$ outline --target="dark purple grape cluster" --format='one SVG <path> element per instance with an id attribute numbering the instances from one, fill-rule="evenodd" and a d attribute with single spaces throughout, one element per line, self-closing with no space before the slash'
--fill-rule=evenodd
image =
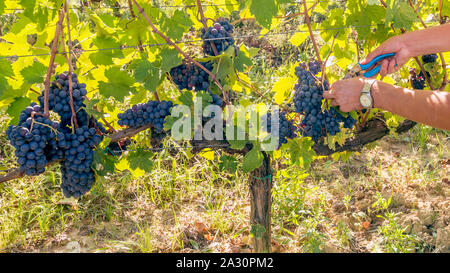
<path id="1" fill-rule="evenodd" d="M 171 69 L 170 74 L 174 82 L 178 87 L 181 90 L 185 89 L 189 90 L 202 91 L 206 91 L 210 86 L 209 79 L 209 75 L 203 70 L 195 65 L 196 64 L 190 63 L 192 64 L 183 64 L 178 66 Z M 213 62 L 200 62 L 207 70 L 212 71 L 213 67 Z"/>
<path id="2" fill-rule="evenodd" d="M 309 71 L 314 75 L 317 75 L 320 71 L 321 73 L 321 65 L 319 61 L 315 60 L 311 61 L 309 61 L 308 64 Z"/>
<path id="3" fill-rule="evenodd" d="M 286 117 L 286 112 L 283 111 L 279 113 L 278 120 L 278 131 L 272 131 L 272 112 L 268 112 L 268 113 L 262 116 L 262 126 L 263 130 L 267 132 L 273 136 L 278 137 L 279 143 L 277 149 L 281 148 L 281 145 L 287 143 L 288 139 L 292 139 L 296 137 L 296 132 L 299 129 L 294 125 L 292 121 L 288 120 Z"/>
<path id="4" fill-rule="evenodd" d="M 59 114 L 61 120 L 60 124 L 61 128 L 67 126 L 71 126 L 72 111 L 70 106 L 69 81 L 68 73 L 64 73 L 55 76 L 55 81 L 51 85 L 49 89 L 49 110 L 52 110 Z M 82 107 L 84 107 L 84 97 L 87 95 L 86 84 L 78 82 L 77 74 L 73 73 L 72 76 L 72 93 L 74 110 L 77 117 L 77 123 L 81 126 L 87 124 L 88 120 L 88 116 Z M 43 108 L 44 106 L 44 96 L 43 94 L 37 98 Z"/>
<path id="5" fill-rule="evenodd" d="M 438 57 L 438 55 L 436 54 L 429 54 L 427 55 L 423 55 L 422 57 L 422 61 L 425 63 L 432 63 L 436 62 L 436 61 Z"/>
<path id="6" fill-rule="evenodd" d="M 61 187 L 65 196 L 78 198 L 90 190 L 95 180 L 95 174 L 91 167 L 94 155 L 94 150 L 99 144 L 103 140 L 103 136 L 97 133 L 96 129 L 88 126 L 83 126 L 74 130 L 74 132 L 68 128 L 63 130 L 64 132 L 64 138 L 59 141 L 59 147 L 64 150 L 64 160 L 61 166 L 62 180 Z"/>
<path id="7" fill-rule="evenodd" d="M 30 176 L 38 175 L 43 173 L 48 162 L 54 160 L 55 155 L 47 153 L 46 152 L 58 135 L 57 129 L 60 125 L 41 115 L 42 111 L 41 107 L 35 103 L 33 103 L 22 111 L 19 117 L 19 122 L 18 126 L 11 125 L 6 132 L 11 145 L 15 147 L 15 154 L 21 171 Z"/>
<path id="8" fill-rule="evenodd" d="M 295 69 L 295 73 L 298 78 L 298 82 L 295 86 L 294 105 L 297 112 L 304 115 L 300 128 L 302 135 L 311 137 L 316 142 L 322 137 L 328 134 L 335 135 L 340 132 L 340 124 L 343 123 L 344 128 L 352 128 L 357 121 L 349 115 L 346 118 L 333 108 L 326 110 L 322 110 L 323 92 L 329 89 L 329 83 L 325 80 L 322 84 L 322 79 L 314 76 L 316 74 L 320 71 L 320 67 L 319 63 L 314 61 L 308 63 L 309 69 L 308 71 L 306 64 L 302 63 Z"/>
<path id="9" fill-rule="evenodd" d="M 217 21 L 213 26 L 208 28 L 206 32 L 204 28 L 201 29 L 201 37 L 203 40 L 203 47 L 204 53 L 211 56 L 215 55 L 211 44 L 213 43 L 217 50 L 218 54 L 220 54 L 231 46 L 235 44 L 235 41 L 232 36 L 233 30 L 233 26 L 230 24 L 228 19 L 222 18 Z"/>
<path id="10" fill-rule="evenodd" d="M 72 112 L 70 106 L 69 82 L 67 73 L 55 76 L 55 80 L 51 85 L 49 91 L 49 109 L 60 115 L 61 123 L 54 122 L 43 116 L 44 100 L 44 94 L 40 95 L 38 99 L 41 105 L 33 103 L 20 113 L 18 126 L 12 126 L 6 131 L 11 143 L 16 149 L 16 154 L 20 168 L 26 175 L 37 175 L 43 173 L 47 164 L 51 162 L 61 161 L 62 182 L 61 187 L 66 197 L 79 197 L 90 189 L 95 179 L 95 175 L 91 167 L 95 147 L 101 142 L 106 131 L 102 124 L 89 116 L 84 109 L 84 98 L 87 93 L 85 84 L 78 83 L 77 75 L 73 74 L 72 82 L 73 92 L 73 105 L 76 112 L 78 128 L 74 128 L 72 124 Z"/>
<path id="11" fill-rule="evenodd" d="M 146 103 L 142 104 L 138 104 L 134 105 L 123 113 L 118 113 L 118 123 L 120 126 L 137 127 L 141 127 L 147 125 L 151 125 L 159 131 L 163 131 L 164 120 L 166 116 L 170 115 L 173 102 L 164 100 L 160 102 L 156 101 L 150 101 Z"/>
<path id="12" fill-rule="evenodd" d="M 417 74 L 415 69 L 414 68 L 410 68 L 409 71 L 410 75 L 410 79 L 411 85 L 413 89 L 422 90 L 425 88 L 425 78 L 422 72 L 421 72 L 418 74 Z"/>

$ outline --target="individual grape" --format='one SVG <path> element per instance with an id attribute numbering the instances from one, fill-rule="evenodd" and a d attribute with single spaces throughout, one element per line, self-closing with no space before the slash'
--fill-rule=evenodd
<path id="1" fill-rule="evenodd" d="M 427 55 L 423 55 L 422 57 L 422 61 L 425 63 L 432 63 L 436 62 L 436 61 L 438 57 L 438 55 L 436 54 L 429 54 Z"/>
<path id="2" fill-rule="evenodd" d="M 209 75 L 203 70 L 194 64 L 192 63 L 190 64 L 184 64 L 174 67 L 170 70 L 170 74 L 174 82 L 178 87 L 181 90 L 185 89 L 189 90 L 202 91 L 208 90 L 209 86 L 210 86 L 209 81 Z M 200 62 L 207 70 L 212 71 L 213 67 L 212 62 Z"/>
<path id="3" fill-rule="evenodd" d="M 213 43 L 217 50 L 218 54 L 220 54 L 231 46 L 235 44 L 235 41 L 232 36 L 233 30 L 233 26 L 230 24 L 228 19 L 221 18 L 214 25 L 206 30 L 206 32 L 204 28 L 201 29 L 201 37 L 203 40 L 203 49 L 204 53 L 211 56 L 215 55 L 213 48 L 211 44 Z"/>

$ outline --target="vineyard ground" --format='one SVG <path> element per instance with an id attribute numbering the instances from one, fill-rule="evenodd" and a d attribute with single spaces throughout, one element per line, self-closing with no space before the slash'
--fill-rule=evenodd
<path id="1" fill-rule="evenodd" d="M 60 187 L 60 174 L 57 166 L 51 167 L 44 175 L 11 181 L 0 185 L 0 252 L 233 252 L 249 252 L 248 216 L 250 211 L 246 175 L 238 172 L 232 175 L 220 171 L 217 163 L 197 156 L 190 159 L 182 151 L 177 156 L 164 152 L 160 154 L 152 172 L 136 180 L 126 171 L 110 177 L 99 178 L 92 190 L 76 204 L 62 197 Z M 317 160 L 308 171 L 281 161 L 277 163 L 278 171 L 274 179 L 273 202 L 273 252 L 450 252 L 450 134 L 422 126 L 417 126 L 413 130 L 397 137 L 389 136 L 343 162 L 325 158 Z M 1 135 L 1 170 L 13 167 L 14 160 L 9 157 L 13 149 L 6 144 L 6 136 Z"/>

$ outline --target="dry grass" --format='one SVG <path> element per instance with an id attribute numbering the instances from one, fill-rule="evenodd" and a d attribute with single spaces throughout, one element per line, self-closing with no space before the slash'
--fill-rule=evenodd
<path id="1" fill-rule="evenodd" d="M 250 252 L 248 229 L 249 202 L 245 175 L 240 172 L 229 174 L 220 172 L 216 163 L 199 157 L 188 159 L 183 155 L 172 156 L 164 152 L 158 156 L 159 160 L 150 174 L 136 179 L 127 171 L 99 179 L 93 189 L 78 202 L 64 199 L 59 189 L 60 177 L 57 167 L 51 168 L 45 175 L 13 181 L 0 185 L 0 250 L 7 252 L 66 252 L 70 251 L 97 252 Z M 324 158 L 317 160 L 308 171 L 292 165 L 278 170 L 273 191 L 273 250 L 280 252 L 449 252 L 450 200 L 449 176 L 450 172 L 449 136 L 444 132 L 430 131 L 425 142 L 419 137 L 426 127 L 419 127 L 397 138 L 387 137 L 344 162 Z M 4 166 L 12 163 L 5 159 Z"/>

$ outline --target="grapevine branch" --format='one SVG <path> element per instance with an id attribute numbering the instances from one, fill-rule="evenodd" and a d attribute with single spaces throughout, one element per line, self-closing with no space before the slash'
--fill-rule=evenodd
<path id="1" fill-rule="evenodd" d="M 217 80 L 216 76 L 197 61 L 193 59 L 180 48 L 169 38 L 158 30 L 144 11 L 137 2 L 136 0 L 133 0 L 134 4 L 135 4 L 139 11 L 144 17 L 148 23 L 151 27 L 154 33 L 158 34 L 161 37 L 169 44 L 172 46 L 189 61 L 193 63 L 197 66 L 203 70 L 212 78 L 214 82 L 222 92 L 224 97 L 224 101 L 228 104 L 230 104 L 226 93 L 219 81 Z"/>
<path id="2" fill-rule="evenodd" d="M 59 14 L 59 19 L 56 26 L 55 35 L 53 39 L 52 45 L 51 52 L 50 60 L 47 72 L 45 81 L 44 82 L 45 89 L 44 90 L 44 115 L 48 117 L 49 115 L 49 100 L 48 102 L 50 83 L 51 76 L 53 73 L 53 69 L 57 48 L 57 46 L 59 38 L 59 34 L 62 29 L 62 23 L 64 19 L 64 11 L 60 9 Z"/>
<path id="3" fill-rule="evenodd" d="M 201 17 L 201 21 L 204 27 L 205 33 L 206 33 L 208 29 L 207 22 L 206 18 L 205 18 L 202 6 L 200 0 L 196 0 L 197 7 Z M 219 55 L 219 54 L 215 45 L 213 41 L 210 42 L 210 43 L 213 50 L 215 56 Z"/>

